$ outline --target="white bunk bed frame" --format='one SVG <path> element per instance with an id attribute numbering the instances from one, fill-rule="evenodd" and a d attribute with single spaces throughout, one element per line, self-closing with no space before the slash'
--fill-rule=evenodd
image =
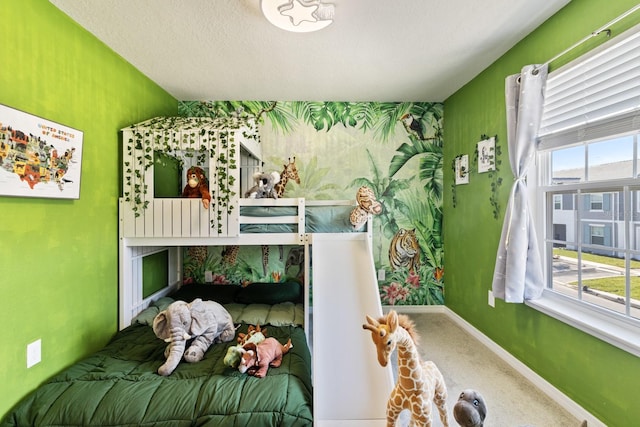
<path id="1" fill-rule="evenodd" d="M 305 232 L 307 206 L 328 205 L 355 205 L 355 200 L 323 201 L 308 201 L 304 198 L 248 199 L 239 197 L 252 185 L 252 174 L 261 168 L 261 149 L 252 121 L 234 118 L 224 120 L 205 118 L 165 118 L 159 117 L 123 129 L 123 196 L 119 200 L 119 325 L 121 329 L 129 325 L 134 317 L 154 301 L 175 291 L 183 283 L 182 248 L 186 246 L 261 245 L 305 245 L 305 281 L 304 285 L 305 311 L 305 331 L 308 335 L 310 282 L 309 272 L 313 234 Z M 220 157 L 228 164 L 234 163 L 240 167 L 223 169 L 223 175 L 232 177 L 230 204 L 232 209 L 222 211 L 222 218 L 215 218 L 215 194 L 210 208 L 205 210 L 200 199 L 168 198 L 155 198 L 152 191 L 140 191 L 134 196 L 134 189 L 154 189 L 154 162 L 147 155 L 157 149 L 173 150 L 173 152 L 203 149 L 208 155 L 209 182 L 214 184 L 220 171 Z M 149 296 L 143 296 L 143 266 L 144 258 L 164 251 L 168 252 L 169 266 L 166 286 Z M 297 208 L 295 215 L 268 217 L 242 216 L 240 206 L 288 206 Z M 296 232 L 286 233 L 242 233 L 240 227 L 245 224 L 289 224 L 295 226 Z M 360 233 L 344 233 L 344 238 L 372 240 L 371 215 Z M 222 133 L 235 142 L 234 146 L 223 147 L 215 142 Z M 185 171 L 190 164 L 184 164 Z"/>
<path id="2" fill-rule="evenodd" d="M 183 246 L 264 245 L 303 245 L 305 254 L 304 275 L 304 327 L 313 357 L 314 407 L 314 424 L 320 426 L 340 425 L 346 419 L 352 425 L 383 425 L 386 398 L 393 384 L 393 375 L 389 365 L 381 375 L 368 335 L 363 332 L 360 326 L 365 314 L 376 316 L 382 314 L 373 259 L 372 222 L 371 214 L 360 232 L 318 233 L 307 232 L 307 207 L 315 205 L 356 205 L 355 200 L 339 201 L 308 201 L 303 198 L 247 199 L 239 197 L 252 183 L 252 174 L 262 168 L 261 151 L 254 126 L 249 122 L 234 118 L 226 121 L 198 118 L 157 118 L 123 129 L 123 196 L 119 201 L 119 325 L 121 329 L 131 324 L 132 319 L 154 301 L 173 292 L 181 286 L 183 278 Z M 208 154 L 208 179 L 215 186 L 220 179 L 228 181 L 227 206 L 223 209 L 216 209 L 219 196 L 212 188 L 212 206 L 205 210 L 200 199 L 156 198 L 146 190 L 154 188 L 153 154 L 156 149 L 192 152 L 196 146 L 199 154 Z M 145 257 L 167 251 L 169 264 L 166 285 L 146 298 L 143 294 L 143 265 Z M 243 206 L 292 206 L 297 208 L 295 215 L 259 217 L 240 215 Z M 347 385 L 330 379 L 335 374 L 335 347 L 361 362 L 356 373 L 348 363 L 336 374 L 341 378 L 350 378 Z M 241 232 L 243 224 L 289 224 L 296 232 L 284 233 Z M 310 335 L 310 270 L 315 237 L 318 256 L 314 262 L 313 279 L 316 329 Z M 342 295 L 345 300 L 336 301 L 335 295 Z M 367 396 L 366 402 L 355 396 Z M 221 137 L 227 144 L 216 143 Z M 185 161 L 184 170 L 192 165 Z"/>

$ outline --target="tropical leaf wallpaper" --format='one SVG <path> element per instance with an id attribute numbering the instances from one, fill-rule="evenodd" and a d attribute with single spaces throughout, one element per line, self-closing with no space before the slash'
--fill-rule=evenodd
<path id="1" fill-rule="evenodd" d="M 301 183 L 289 181 L 285 189 L 284 197 L 305 197 L 310 200 L 331 199 L 355 199 L 356 190 L 363 185 L 370 187 L 383 207 L 382 212 L 374 217 L 374 259 L 377 271 L 384 270 L 384 280 L 378 280 L 382 303 L 386 305 L 419 305 L 442 304 L 444 299 L 442 212 L 443 189 L 442 138 L 443 105 L 439 103 L 321 102 L 256 102 L 234 101 L 220 102 L 190 101 L 179 104 L 180 115 L 221 117 L 235 115 L 256 117 L 258 122 L 265 172 L 282 171 L 284 166 L 294 158 Z M 262 281 L 275 282 L 292 279 L 303 280 L 302 255 L 297 247 L 264 246 L 260 247 L 210 247 L 205 250 L 194 248 L 187 252 L 185 262 L 186 280 L 204 280 L 204 270 L 214 271 L 214 282 L 239 283 Z"/>

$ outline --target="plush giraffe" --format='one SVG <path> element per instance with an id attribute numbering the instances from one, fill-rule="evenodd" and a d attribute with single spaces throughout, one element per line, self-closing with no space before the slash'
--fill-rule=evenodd
<path id="1" fill-rule="evenodd" d="M 289 180 L 293 180 L 298 184 L 300 184 L 300 178 L 298 174 L 297 168 L 295 164 L 295 158 L 294 156 L 292 162 L 290 157 L 288 160 L 288 164 L 285 164 L 282 172 L 280 175 L 280 181 L 275 185 L 275 189 L 277 193 L 277 197 L 279 198 L 283 197 L 285 191 L 285 187 Z"/>
<path id="2" fill-rule="evenodd" d="M 446 404 L 447 391 L 443 376 L 435 364 L 421 359 L 416 345 L 418 338 L 413 322 L 406 315 L 399 315 L 392 309 L 388 314 L 377 321 L 366 315 L 367 324 L 363 324 L 363 328 L 371 331 L 372 340 L 376 346 L 378 361 L 382 367 L 386 366 L 393 351 L 397 348 L 398 372 L 398 378 L 387 403 L 386 419 L 388 427 L 394 426 L 398 417 L 403 410 L 408 409 L 412 415 L 410 425 L 417 425 L 430 427 L 432 423 L 432 402 L 437 406 L 442 423 L 445 427 L 449 426 Z"/>

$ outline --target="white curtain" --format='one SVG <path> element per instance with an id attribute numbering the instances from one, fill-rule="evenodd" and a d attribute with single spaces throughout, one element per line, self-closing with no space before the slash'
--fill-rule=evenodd
<path id="1" fill-rule="evenodd" d="M 492 287 L 494 296 L 509 302 L 518 303 L 539 297 L 542 293 L 544 285 L 541 258 L 532 216 L 528 201 L 526 177 L 529 168 L 534 162 L 536 150 L 536 139 L 541 120 L 544 97 L 544 89 L 548 71 L 546 66 L 527 65 L 523 68 L 521 74 L 507 77 L 506 83 L 507 130 L 509 161 L 515 178 L 506 210 L 502 232 L 498 249 Z"/>

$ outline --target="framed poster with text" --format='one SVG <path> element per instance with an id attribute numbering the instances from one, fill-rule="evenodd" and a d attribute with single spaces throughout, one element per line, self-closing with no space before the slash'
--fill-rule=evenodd
<path id="1" fill-rule="evenodd" d="M 0 195 L 29 197 L 79 199 L 80 189 L 83 132 L 21 111 L 0 104 Z"/>

